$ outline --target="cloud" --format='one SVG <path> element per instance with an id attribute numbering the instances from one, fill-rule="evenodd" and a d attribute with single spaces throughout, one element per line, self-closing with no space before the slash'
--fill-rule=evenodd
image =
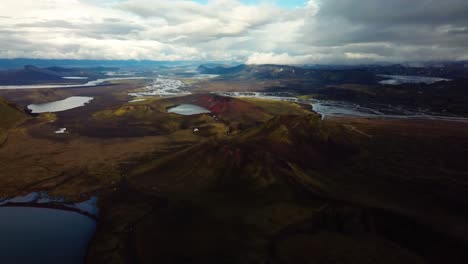
<path id="1" fill-rule="evenodd" d="M 271 52 L 269 53 L 255 53 L 250 56 L 249 57 L 246 62 L 248 64 L 271 64 L 290 65 L 294 65 L 305 64 L 315 59 L 310 55 L 292 56 L 286 53 L 276 54 Z"/>
<path id="2" fill-rule="evenodd" d="M 33 1 L 1 0 L 0 5 L 0 57 L 12 58 L 17 57 L 50 58 L 101 59 L 197 60 L 229 60 L 242 61 L 253 64 L 265 63 L 284 64 L 337 63 L 344 64 L 386 61 L 392 62 L 411 61 L 467 59 L 468 55 L 466 44 L 468 40 L 468 2 L 464 0 L 448 0 L 444 1 L 422 0 L 415 1 L 397 0 L 305 0 L 303 6 L 291 7 L 274 5 L 275 1 L 260 1 L 248 5 L 239 0 L 209 0 L 204 3 L 186 0 L 101 0 L 37 0 Z"/>
<path id="3" fill-rule="evenodd" d="M 306 4 L 306 9 L 308 9 L 309 14 L 313 16 L 317 15 L 320 9 L 319 5 L 316 0 L 308 0 Z"/>

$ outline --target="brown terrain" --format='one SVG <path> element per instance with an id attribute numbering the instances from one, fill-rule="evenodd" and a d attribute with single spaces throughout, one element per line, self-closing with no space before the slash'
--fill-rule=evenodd
<path id="1" fill-rule="evenodd" d="M 86 88 L 0 91 L 0 95 L 9 101 L 0 101 L 0 113 L 11 121 L 2 123 L 0 138 L 0 197 L 12 197 L 35 191 L 44 191 L 75 201 L 94 195 L 99 197 L 98 231 L 91 243 L 87 263 L 466 263 L 468 259 L 468 206 L 468 163 L 468 123 L 419 120 L 402 120 L 347 118 L 330 118 L 323 120 L 306 105 L 257 99 L 235 99 L 203 93 L 173 98 L 154 98 L 136 103 L 128 103 L 128 93 L 145 85 L 133 80 L 100 87 Z M 28 115 L 20 110 L 28 104 L 57 100 L 75 95 L 96 97 L 87 106 L 53 114 Z M 167 113 L 167 109 L 180 104 L 195 104 L 209 109 L 212 113 L 187 116 Z M 197 91 L 232 90 L 226 83 L 196 83 Z M 53 134 L 56 130 L 66 126 L 68 134 Z M 242 90 L 257 90 L 255 85 Z M 233 87 L 247 85 L 233 82 Z"/>

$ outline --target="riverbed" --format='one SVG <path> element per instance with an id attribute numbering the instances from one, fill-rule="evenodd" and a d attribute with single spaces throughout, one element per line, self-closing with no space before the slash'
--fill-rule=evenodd
<path id="1" fill-rule="evenodd" d="M 304 104 L 310 104 L 315 112 L 321 115 L 323 119 L 331 117 L 352 117 L 375 118 L 408 119 L 419 119 L 436 120 L 458 122 L 468 122 L 468 118 L 456 116 L 450 116 L 432 112 L 411 110 L 400 107 L 390 106 L 372 108 L 359 105 L 351 102 L 311 99 L 304 99 L 281 93 L 246 92 L 216 92 L 218 95 L 242 98 L 243 97 L 258 98 L 272 100 L 286 101 Z"/>

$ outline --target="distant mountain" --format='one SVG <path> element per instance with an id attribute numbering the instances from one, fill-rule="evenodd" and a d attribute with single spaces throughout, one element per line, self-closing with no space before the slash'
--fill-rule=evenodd
<path id="1" fill-rule="evenodd" d="M 117 71 L 121 69 L 117 67 L 96 67 L 76 68 L 67 68 L 55 66 L 51 67 L 44 68 L 46 69 L 57 73 L 66 74 L 81 74 L 79 73 L 85 74 L 83 73 L 90 74 L 95 74 L 96 72 L 100 72 Z"/>
<path id="2" fill-rule="evenodd" d="M 378 65 L 370 66 L 363 66 L 363 69 L 367 70 L 376 74 L 393 75 L 425 76 L 432 77 L 436 77 L 452 79 L 461 78 L 468 78 L 468 69 L 466 66 L 466 62 L 451 62 L 453 63 L 431 64 L 426 64 L 422 65 L 410 64 L 407 65 L 403 64 L 399 64 L 382 66 Z"/>
<path id="3" fill-rule="evenodd" d="M 207 65 L 200 65 L 197 70 L 201 73 L 206 74 L 215 74 L 219 75 L 230 74 L 234 74 L 239 73 L 246 69 L 247 67 L 248 66 L 242 64 L 234 67 L 227 67 L 219 66 L 211 67 Z"/>
<path id="4" fill-rule="evenodd" d="M 49 83 L 62 83 L 66 84 L 71 83 L 81 83 L 90 79 L 95 79 L 103 76 L 103 72 L 120 70 L 118 68 L 104 67 L 82 68 L 67 68 L 55 66 L 46 68 L 42 68 L 31 65 L 27 65 L 20 69 L 0 71 L 0 85 L 27 85 Z M 67 79 L 63 77 L 86 77 L 89 79 L 78 80 L 80 79 Z"/>
<path id="5" fill-rule="evenodd" d="M 79 60 L 67 59 L 63 60 L 55 59 L 37 59 L 20 58 L 16 59 L 0 59 L 0 69 L 17 69 L 22 67 L 25 65 L 35 65 L 42 68 L 56 66 L 68 68 L 84 68 L 107 67 L 120 68 L 125 69 L 154 70 L 155 68 L 166 67 L 191 66 L 196 66 L 202 64 L 212 65 L 212 63 L 208 61 L 161 61 L 139 60 Z M 233 62 L 214 62 L 218 65 L 231 65 Z"/>
<path id="6" fill-rule="evenodd" d="M 468 117 L 468 78 L 461 78 L 450 81 L 443 81 L 430 84 L 418 83 L 408 83 L 397 85 L 388 85 L 384 86 L 378 85 L 361 86 L 351 85 L 331 85 L 324 88 L 316 89 L 313 93 L 317 99 L 344 101 L 350 102 L 369 107 L 382 107 L 386 109 L 388 105 L 403 107 L 417 111 L 423 111 L 449 115 L 455 115 Z"/>
<path id="7" fill-rule="evenodd" d="M 0 85 L 32 84 L 50 81 L 56 82 L 65 80 L 62 77 L 63 75 L 57 72 L 46 69 L 42 69 L 37 67 L 28 65 L 22 69 L 16 70 L 0 71 Z"/>
<path id="8" fill-rule="evenodd" d="M 315 80 L 324 84 L 348 83 L 365 84 L 372 84 L 377 82 L 379 78 L 373 73 L 369 71 L 358 69 L 342 69 L 338 70 L 328 69 L 307 69 L 298 67 L 282 65 L 239 65 L 231 68 L 217 67 L 211 68 L 201 65 L 198 69 L 199 73 L 224 75 L 221 78 L 235 80 L 258 80 L 281 79 L 298 79 Z"/>

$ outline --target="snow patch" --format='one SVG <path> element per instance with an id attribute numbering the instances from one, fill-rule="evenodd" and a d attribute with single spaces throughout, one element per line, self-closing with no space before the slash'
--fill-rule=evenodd
<path id="1" fill-rule="evenodd" d="M 69 132 L 65 131 L 68 129 L 66 128 L 61 128 L 53 133 L 58 134 L 64 134 Z"/>

